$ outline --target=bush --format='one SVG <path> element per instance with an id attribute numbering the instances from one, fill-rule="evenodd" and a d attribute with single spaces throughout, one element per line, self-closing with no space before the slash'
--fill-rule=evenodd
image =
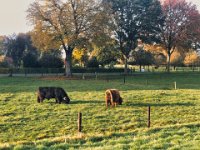
<path id="1" fill-rule="evenodd" d="M 48 54 L 44 54 L 46 55 L 43 55 L 39 61 L 41 67 L 46 68 L 59 68 L 63 67 L 64 63 L 63 62 L 61 59 L 61 58 L 58 57 L 53 55 Z"/>
<path id="2" fill-rule="evenodd" d="M 92 57 L 91 60 L 90 58 L 86 66 L 89 68 L 99 68 L 99 64 L 96 57 Z"/>
<path id="3" fill-rule="evenodd" d="M 37 61 L 37 56 L 30 53 L 28 53 L 28 54 L 24 56 L 23 61 L 23 67 L 25 67 L 28 68 L 26 67 L 30 68 L 39 67 L 40 66 L 38 60 Z"/>
<path id="4" fill-rule="evenodd" d="M 7 68 L 5 67 L 9 67 L 9 66 L 8 62 L 4 61 L 2 62 L 0 62 L 0 67 Z"/>

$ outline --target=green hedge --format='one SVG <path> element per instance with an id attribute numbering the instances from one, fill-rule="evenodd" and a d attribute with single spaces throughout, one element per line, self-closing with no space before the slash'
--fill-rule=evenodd
<path id="1" fill-rule="evenodd" d="M 118 72 L 116 73 L 124 72 L 124 69 L 122 68 L 73 68 L 72 71 L 74 73 L 96 73 L 94 72 L 99 73 L 115 73 Z"/>
<path id="2" fill-rule="evenodd" d="M 7 68 L 0 68 L 0 74 L 7 74 L 11 72 L 15 74 L 40 74 L 57 73 L 64 73 L 64 68 L 11 68 L 13 69 Z M 101 68 L 73 68 L 72 71 L 72 73 L 96 73 L 94 72 L 101 73 L 117 73 L 115 72 L 119 73 L 124 71 L 124 69 L 122 68 L 115 68 L 111 69 Z"/>

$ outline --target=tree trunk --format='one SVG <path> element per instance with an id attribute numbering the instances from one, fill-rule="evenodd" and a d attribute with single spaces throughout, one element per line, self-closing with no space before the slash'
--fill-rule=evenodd
<path id="1" fill-rule="evenodd" d="M 73 49 L 69 47 L 68 46 L 67 50 L 65 50 L 66 55 L 65 62 L 65 74 L 63 74 L 67 77 L 71 77 L 72 75 L 71 69 L 72 67 L 72 53 Z"/>
<path id="2" fill-rule="evenodd" d="M 140 63 L 139 68 L 140 73 L 142 69 L 142 65 Z"/>
<path id="3" fill-rule="evenodd" d="M 65 59 L 65 76 L 70 77 L 72 76 L 71 68 L 70 61 L 67 59 Z"/>
<path id="4" fill-rule="evenodd" d="M 170 70 L 170 65 L 171 61 L 170 63 L 171 59 L 171 55 L 172 54 L 168 53 L 167 60 L 167 71 L 169 74 Z"/>
<path id="5" fill-rule="evenodd" d="M 124 74 L 127 74 L 128 72 L 128 68 L 127 57 L 125 57 L 125 63 Z"/>

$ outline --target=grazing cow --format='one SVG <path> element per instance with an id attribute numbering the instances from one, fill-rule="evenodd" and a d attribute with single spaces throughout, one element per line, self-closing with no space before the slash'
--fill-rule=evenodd
<path id="1" fill-rule="evenodd" d="M 69 97 L 68 96 L 64 90 L 63 88 L 57 87 L 40 87 L 38 88 L 37 99 L 38 103 L 43 102 L 43 101 L 45 98 L 49 100 L 49 99 L 54 98 L 56 99 L 56 103 L 57 103 L 61 104 L 59 103 L 64 102 L 68 104 L 70 101 Z"/>
<path id="2" fill-rule="evenodd" d="M 106 107 L 108 107 L 108 105 L 114 106 L 118 105 L 116 104 L 122 105 L 123 100 L 120 95 L 119 91 L 116 89 L 107 89 L 105 93 L 105 97 Z"/>

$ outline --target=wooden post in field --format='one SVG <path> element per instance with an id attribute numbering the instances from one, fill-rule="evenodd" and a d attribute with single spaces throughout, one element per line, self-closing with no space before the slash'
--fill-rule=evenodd
<path id="1" fill-rule="evenodd" d="M 175 80 L 174 85 L 174 86 L 175 91 L 177 87 L 176 82 Z"/>
<path id="2" fill-rule="evenodd" d="M 148 128 L 150 128 L 150 106 L 148 106 Z"/>
<path id="3" fill-rule="evenodd" d="M 82 130 L 82 113 L 78 113 L 78 132 L 80 133 Z"/>
<path id="4" fill-rule="evenodd" d="M 97 81 L 97 72 L 95 72 L 95 78 Z"/>
<path id="5" fill-rule="evenodd" d="M 85 80 L 85 76 L 83 72 L 82 77 L 82 79 Z"/>
<path id="6" fill-rule="evenodd" d="M 124 80 L 123 81 L 125 85 L 126 79 L 126 75 L 124 73 Z"/>
<path id="7" fill-rule="evenodd" d="M 24 69 L 25 77 L 27 76 L 27 73 L 26 69 Z"/>
<path id="8" fill-rule="evenodd" d="M 43 77 L 44 71 L 43 73 L 44 69 L 42 67 L 41 72 L 42 72 L 41 76 Z"/>

